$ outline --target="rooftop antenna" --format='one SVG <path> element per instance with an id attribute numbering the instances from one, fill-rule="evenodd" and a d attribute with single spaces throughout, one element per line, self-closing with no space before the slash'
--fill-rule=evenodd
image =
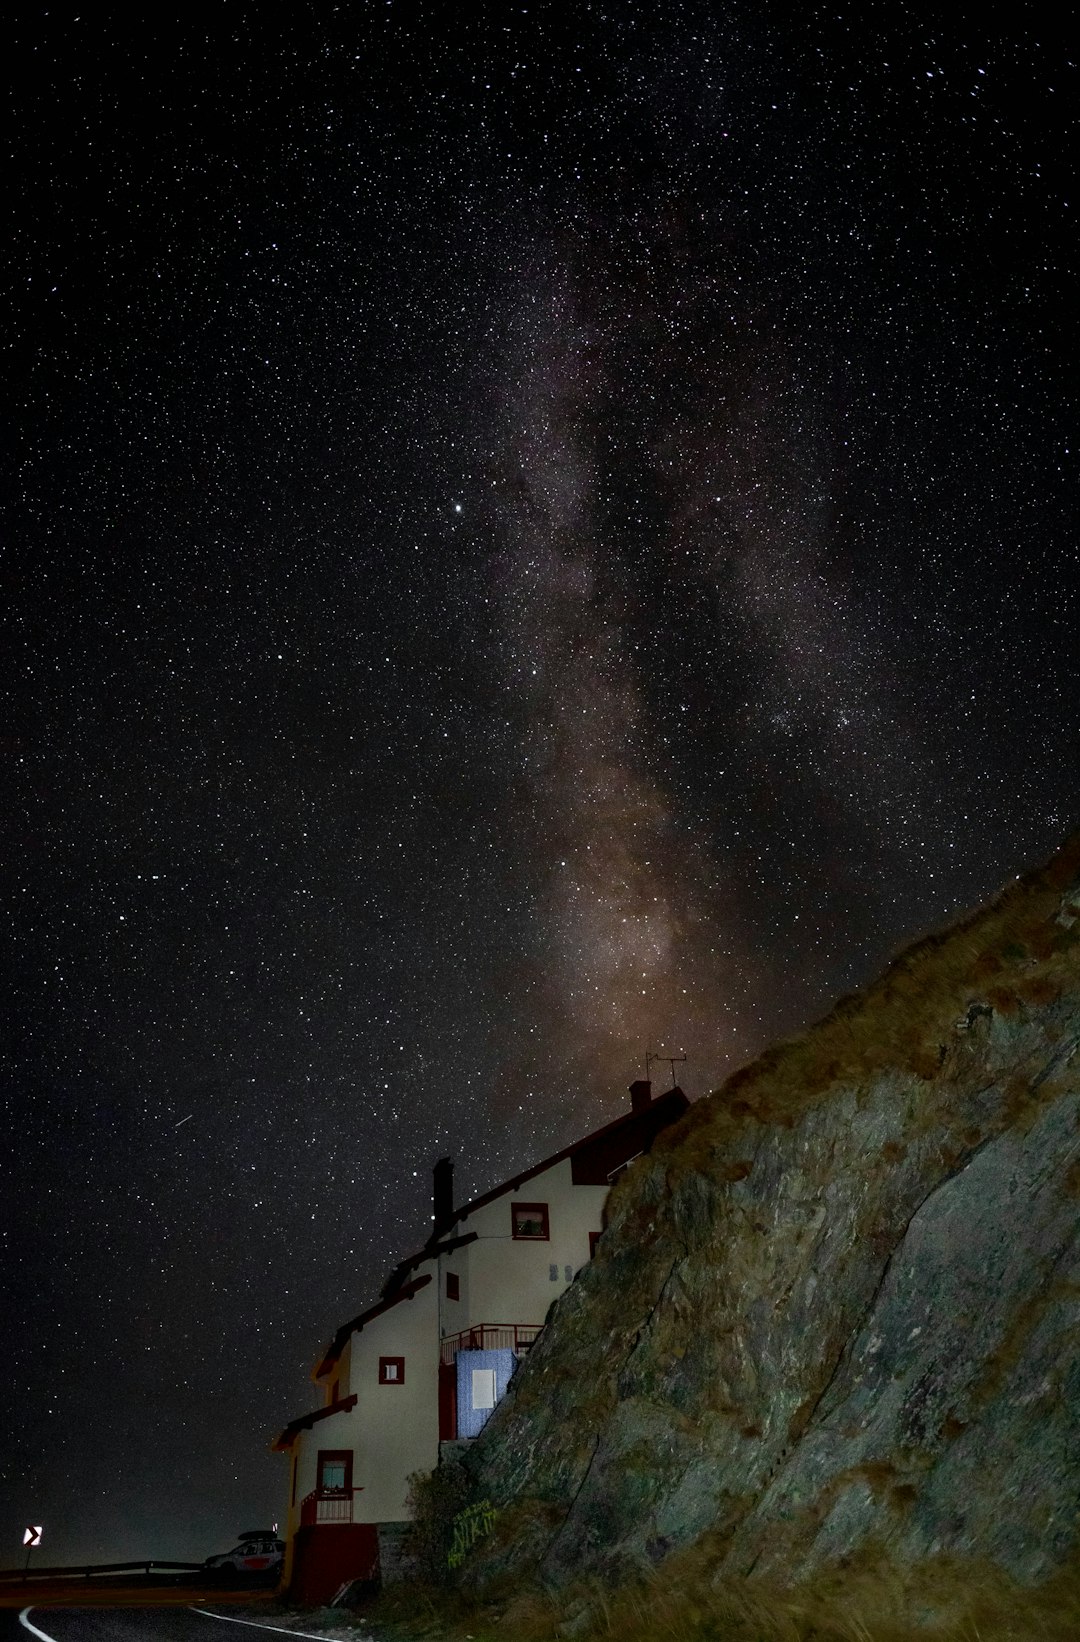
<path id="1" fill-rule="evenodd" d="M 646 1058 L 646 1069 L 647 1079 L 651 1080 L 651 1063 L 656 1062 L 663 1062 L 669 1065 L 671 1070 L 672 1088 L 676 1088 L 675 1064 L 686 1063 L 687 1057 L 685 1053 L 671 1056 L 655 1053 L 647 1049 Z"/>

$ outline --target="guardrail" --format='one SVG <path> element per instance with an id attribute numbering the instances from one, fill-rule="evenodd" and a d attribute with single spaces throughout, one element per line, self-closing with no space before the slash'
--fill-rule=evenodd
<path id="1" fill-rule="evenodd" d="M 455 1363 L 459 1350 L 474 1350 L 511 1349 L 520 1352 L 526 1350 L 533 1344 L 541 1331 L 543 1325 L 497 1324 L 477 1325 L 441 1340 L 441 1362 L 445 1367 Z"/>
<path id="2" fill-rule="evenodd" d="M 300 1523 L 304 1527 L 327 1523 L 353 1523 L 353 1496 L 364 1489 L 360 1486 L 340 1489 L 325 1488 L 312 1490 L 301 1502 Z"/>
<path id="3" fill-rule="evenodd" d="M 168 1561 L 152 1559 L 142 1561 L 46 1568 L 37 1567 L 25 1570 L 0 1570 L 0 1581 L 23 1582 L 37 1579 L 80 1578 L 89 1579 L 97 1575 L 130 1572 L 140 1572 L 148 1574 L 154 1571 L 188 1572 L 197 1571 L 213 1574 L 214 1570 L 207 1570 L 204 1563 Z"/>

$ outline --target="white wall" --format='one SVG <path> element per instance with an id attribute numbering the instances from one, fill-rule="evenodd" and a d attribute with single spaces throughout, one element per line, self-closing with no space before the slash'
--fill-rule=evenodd
<path id="1" fill-rule="evenodd" d="M 302 1501 L 317 1485 L 317 1457 L 319 1449 L 355 1449 L 358 1433 L 357 1408 L 318 1421 L 312 1428 L 301 1433 L 297 1443 L 298 1461 L 295 1506 L 296 1525 L 299 1526 L 299 1512 Z"/>
<path id="2" fill-rule="evenodd" d="M 286 1581 L 291 1577 L 292 1545 L 293 1537 L 300 1524 L 301 1501 L 317 1486 L 317 1450 L 332 1448 L 344 1449 L 355 1448 L 357 1433 L 354 1409 L 322 1419 L 310 1429 L 301 1432 L 295 1440 L 292 1453 L 296 1461 L 295 1487 L 290 1496 L 285 1537 L 288 1543 L 285 1574 Z M 290 1457 L 290 1483 L 292 1480 L 292 1457 Z"/>
<path id="3" fill-rule="evenodd" d="M 352 1335 L 343 1347 L 334 1372 L 325 1382 L 327 1403 L 343 1400 L 351 1394 L 351 1387 L 350 1383 Z"/>
<path id="4" fill-rule="evenodd" d="M 300 1522 L 300 1507 L 305 1496 L 317 1487 L 319 1450 L 346 1449 L 353 1451 L 354 1522 L 398 1521 L 407 1518 L 407 1482 L 412 1471 L 433 1469 L 438 1458 L 438 1349 L 435 1262 L 426 1262 L 416 1276 L 431 1272 L 432 1282 L 411 1299 L 403 1300 L 351 1337 L 349 1344 L 349 1385 L 341 1394 L 358 1396 L 354 1407 L 318 1421 L 313 1427 L 300 1433 L 295 1448 L 298 1458 L 295 1503 L 290 1503 L 287 1538 L 291 1539 Z M 385 1356 L 405 1358 L 405 1379 L 397 1384 L 379 1384 L 379 1358 Z"/>
<path id="5" fill-rule="evenodd" d="M 358 1438 L 353 1481 L 365 1490 L 355 1497 L 354 1520 L 368 1522 L 404 1520 L 407 1516 L 407 1478 L 416 1470 L 433 1470 L 438 1458 L 438 1343 L 436 1262 L 425 1262 L 415 1276 L 431 1273 L 433 1281 L 410 1300 L 402 1301 L 353 1336 L 351 1391 L 357 1393 Z M 403 1384 L 379 1385 L 378 1366 L 380 1355 L 405 1357 L 405 1378 Z"/>
<path id="6" fill-rule="evenodd" d="M 470 1279 L 469 1246 L 439 1256 L 438 1276 L 440 1301 L 439 1308 L 439 1339 L 460 1332 L 469 1325 L 470 1312 L 469 1307 Z M 449 1300 L 446 1293 L 446 1277 L 448 1273 L 457 1274 L 459 1281 L 459 1301 Z"/>
<path id="7" fill-rule="evenodd" d="M 354 1454 L 354 1520 L 360 1522 L 398 1521 L 406 1518 L 408 1478 L 411 1472 L 432 1470 L 438 1459 L 438 1377 L 439 1339 L 478 1325 L 508 1323 L 542 1325 L 555 1298 L 590 1257 L 589 1233 L 600 1231 L 607 1186 L 573 1185 L 570 1159 L 565 1159 L 458 1221 L 453 1235 L 477 1234 L 476 1241 L 421 1264 L 410 1276 L 410 1281 L 430 1273 L 432 1282 L 411 1299 L 401 1301 L 348 1340 L 336 1369 L 338 1399 L 357 1394 L 355 1408 L 320 1421 L 297 1439 L 299 1462 L 294 1506 L 289 1509 L 289 1539 L 299 1524 L 300 1503 L 317 1485 L 317 1456 L 320 1449 L 351 1449 Z M 550 1238 L 547 1242 L 512 1238 L 511 1203 L 547 1203 Z M 379 1356 L 405 1357 L 405 1379 L 401 1385 L 379 1385 Z M 459 1276 L 460 1301 L 447 1300 L 445 1278 L 449 1270 Z"/>
<path id="8" fill-rule="evenodd" d="M 607 1187 L 573 1185 L 569 1158 L 528 1180 L 518 1191 L 504 1194 L 459 1222 L 458 1233 L 477 1232 L 478 1239 L 456 1254 L 468 1256 L 468 1298 L 467 1315 L 458 1327 L 503 1323 L 542 1324 L 553 1301 L 568 1285 L 565 1268 L 570 1267 L 571 1278 L 590 1258 L 589 1233 L 600 1230 Z M 515 1240 L 512 1236 L 511 1207 L 513 1202 L 547 1203 L 550 1241 Z M 549 1273 L 552 1264 L 558 1271 L 554 1281 Z"/>

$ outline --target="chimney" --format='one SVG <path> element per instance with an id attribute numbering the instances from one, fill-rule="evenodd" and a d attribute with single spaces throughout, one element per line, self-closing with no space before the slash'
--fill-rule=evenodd
<path id="1" fill-rule="evenodd" d="M 638 1080 L 630 1085 L 631 1104 L 633 1112 L 637 1113 L 647 1110 L 651 1103 L 651 1080 Z"/>
<path id="2" fill-rule="evenodd" d="M 453 1222 L 453 1160 L 448 1156 L 437 1161 L 433 1170 L 433 1235 L 438 1236 Z"/>

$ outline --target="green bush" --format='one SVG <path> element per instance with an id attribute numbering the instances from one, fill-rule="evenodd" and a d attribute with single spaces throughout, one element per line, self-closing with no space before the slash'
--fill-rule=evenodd
<path id="1" fill-rule="evenodd" d="M 444 1586 L 454 1582 L 449 1560 L 454 1545 L 455 1521 L 459 1514 L 477 1502 L 475 1486 L 459 1462 L 448 1459 L 431 1472 L 416 1472 L 409 1478 L 409 1499 L 412 1521 L 408 1544 L 410 1554 L 415 1557 L 420 1577 L 429 1584 Z"/>

